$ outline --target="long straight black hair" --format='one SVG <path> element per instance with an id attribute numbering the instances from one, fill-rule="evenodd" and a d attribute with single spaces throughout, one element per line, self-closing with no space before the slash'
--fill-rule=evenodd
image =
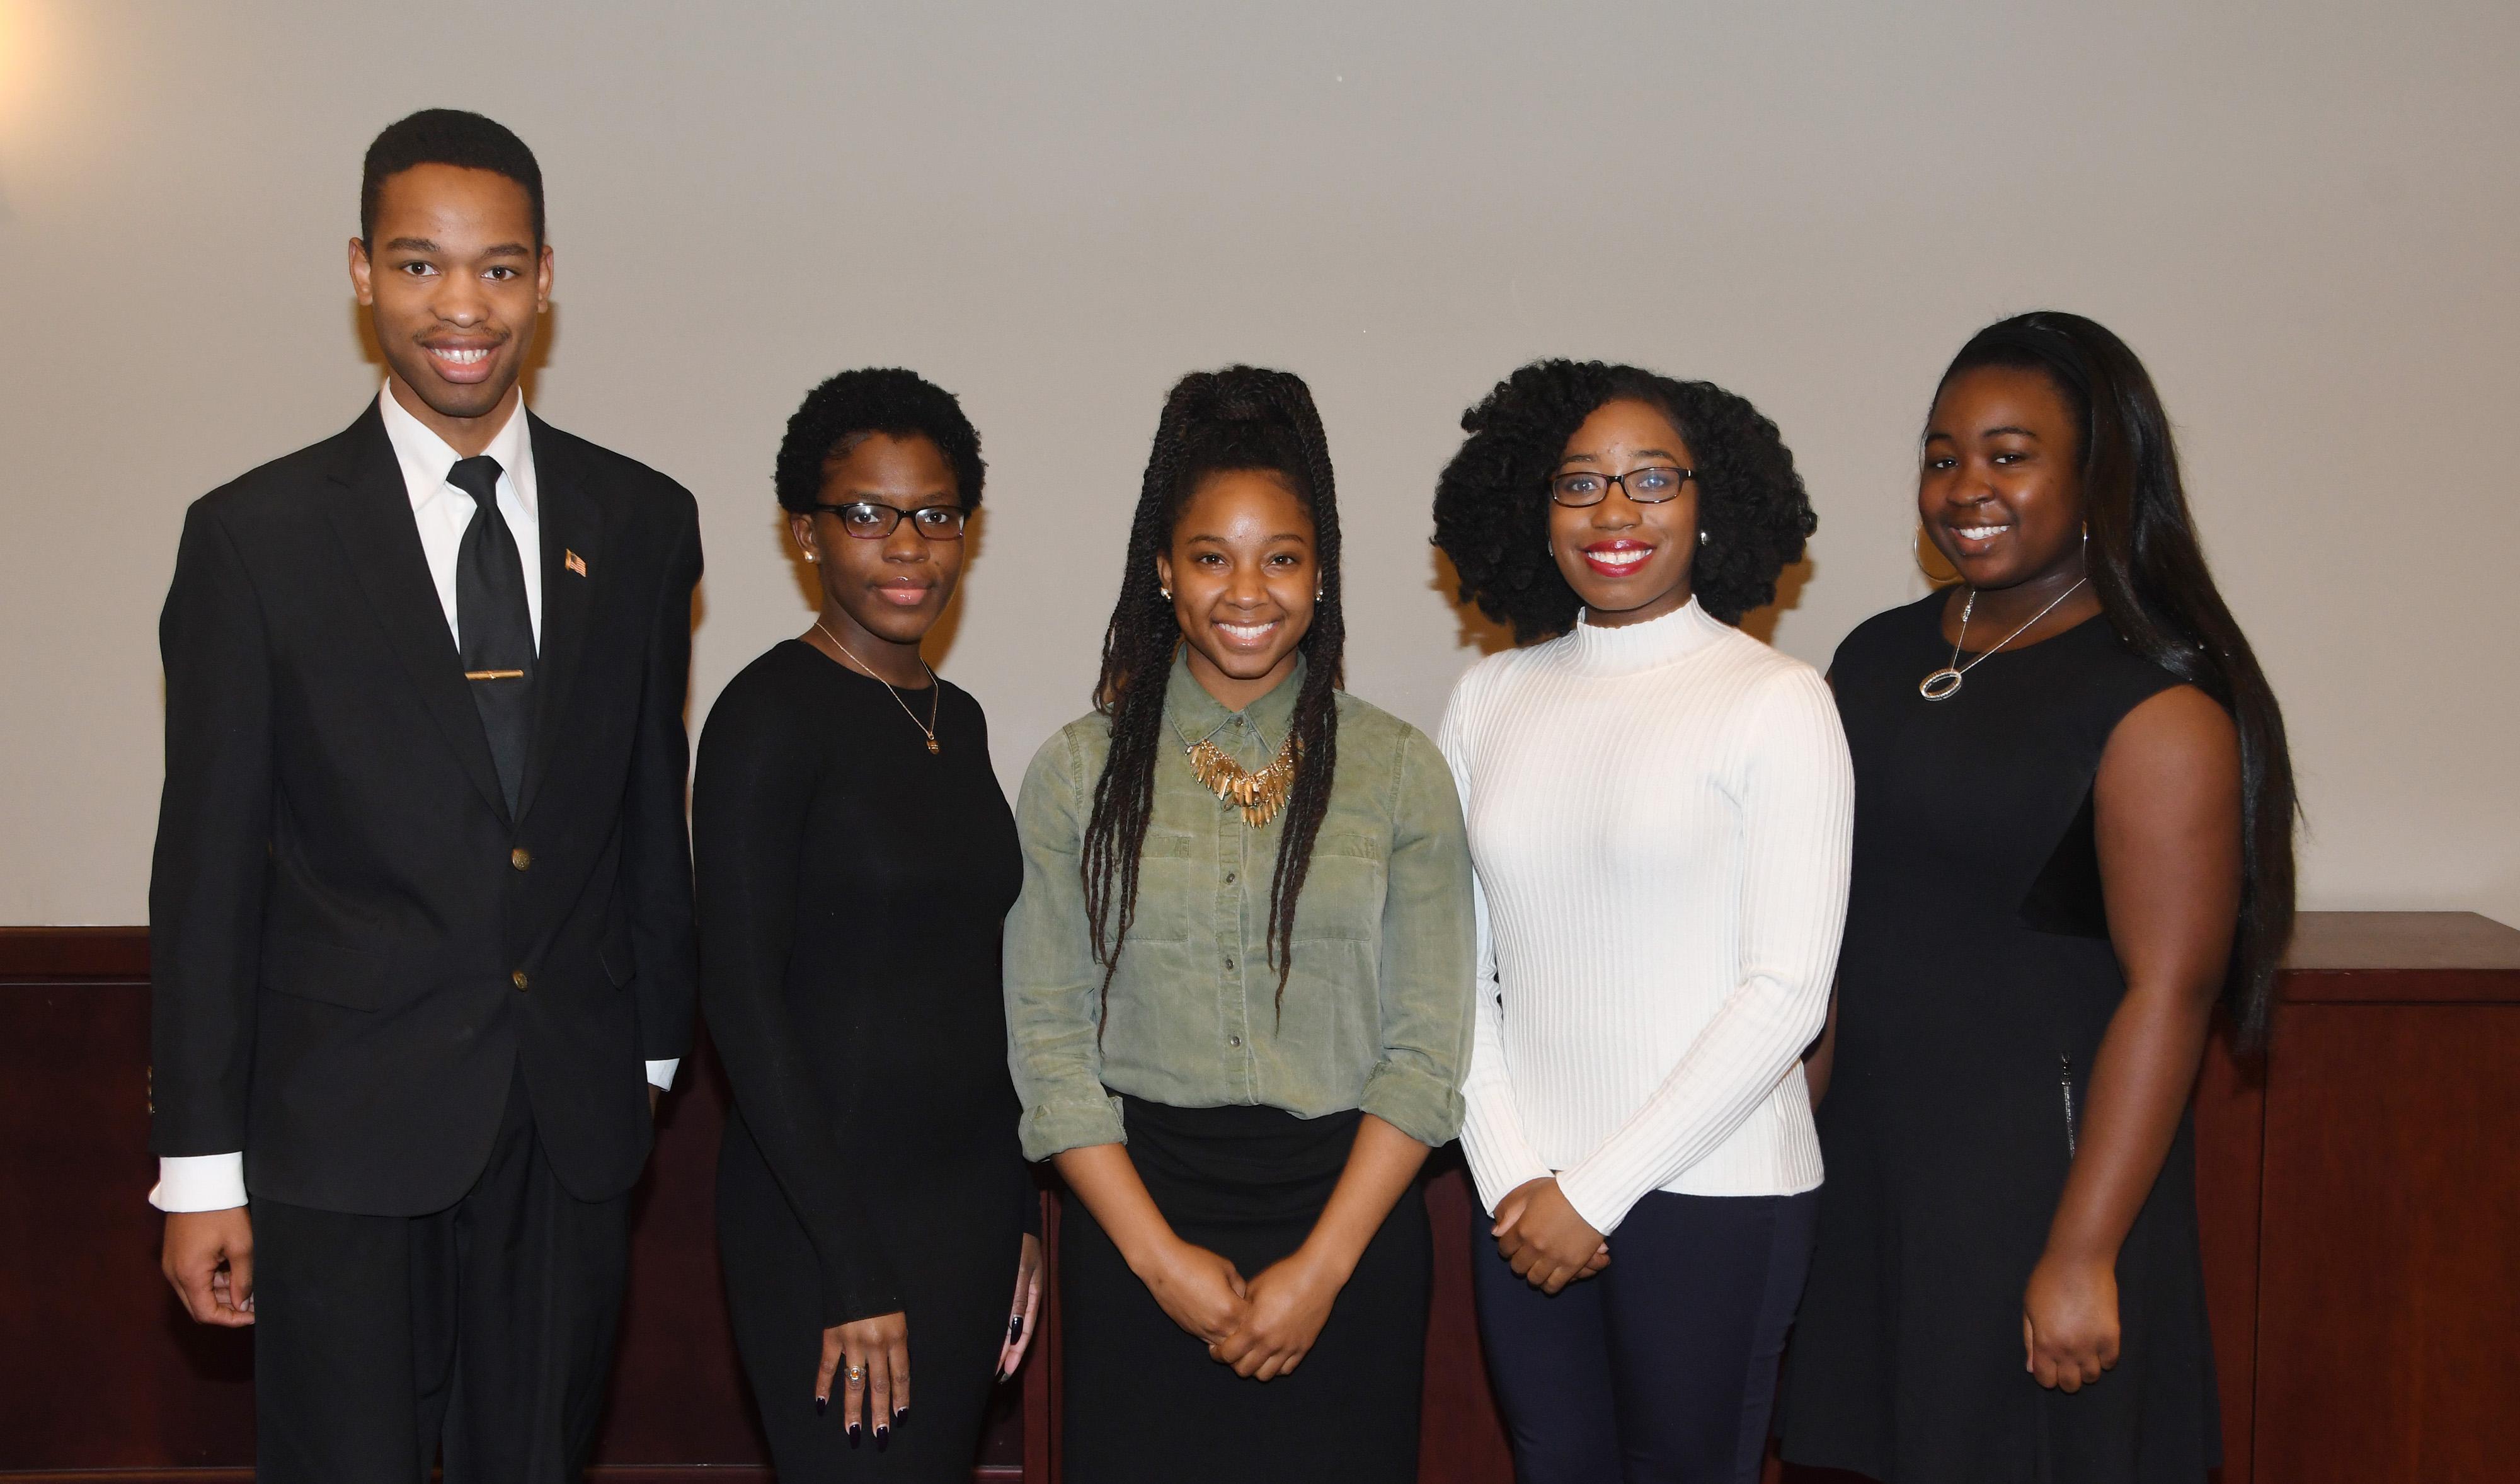
<path id="1" fill-rule="evenodd" d="M 2081 475 L 2089 533 L 2088 571 L 2108 621 L 2131 651 L 2210 695 L 2232 715 L 2239 737 L 2243 790 L 2243 879 L 2238 921 L 2223 998 L 2242 1050 L 2261 1048 L 2269 1031 L 2272 985 L 2291 935 L 2295 910 L 2294 829 L 2298 806 L 2280 708 L 2249 645 L 2218 592 L 2196 537 L 2167 415 L 2144 365 L 2117 336 L 2088 317 L 2041 310 L 2007 319 L 1981 330 L 1957 354 L 1941 384 L 1981 366 L 2036 370 L 2047 376 L 2082 425 Z"/>
<path id="2" fill-rule="evenodd" d="M 1292 374 L 1239 365 L 1185 377 L 1167 396 L 1136 507 L 1120 593 L 1106 629 L 1094 703 L 1111 722 L 1109 756 L 1096 787 L 1080 859 L 1095 954 L 1106 991 L 1135 915 L 1143 848 L 1152 809 L 1155 764 L 1163 740 L 1163 706 L 1170 668 L 1183 638 L 1172 602 L 1160 589 L 1155 557 L 1168 552 L 1181 511 L 1203 478 L 1235 471 L 1267 472 L 1284 482 L 1312 518 L 1321 588 L 1310 628 L 1299 644 L 1308 667 L 1290 727 L 1299 754 L 1272 880 L 1268 932 L 1269 957 L 1279 978 L 1274 1004 L 1281 1013 L 1291 962 L 1295 911 L 1327 806 L 1336 761 L 1335 691 L 1342 679 L 1344 627 L 1340 596 L 1340 536 L 1331 465 L 1321 421 L 1306 383 Z"/>

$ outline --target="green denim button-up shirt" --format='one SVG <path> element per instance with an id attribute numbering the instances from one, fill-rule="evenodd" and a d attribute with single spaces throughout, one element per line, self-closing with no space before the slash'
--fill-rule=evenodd
<path id="1" fill-rule="evenodd" d="M 1094 962 L 1079 861 L 1095 787 L 1108 757 L 1109 718 L 1091 713 L 1058 732 L 1032 759 L 1016 809 L 1025 878 L 1003 938 L 1011 1069 L 1023 1108 L 1019 1130 L 1026 1158 L 1126 1140 L 1118 1092 L 1181 1107 L 1265 1103 L 1308 1118 L 1360 1107 L 1431 1146 L 1458 1135 L 1473 1019 L 1474 924 L 1466 833 L 1452 775 L 1433 743 L 1414 727 L 1342 692 L 1337 694 L 1336 773 L 1296 915 L 1292 966 L 1280 1017 L 1267 939 L 1271 880 L 1285 814 L 1255 830 L 1193 776 L 1187 748 L 1208 737 L 1250 772 L 1268 765 L 1287 734 L 1304 666 L 1239 714 L 1226 710 L 1176 658 L 1168 680 L 1164 715 L 1174 742 L 1159 750 L 1134 921 L 1108 990 L 1107 1024 L 1097 1030 L 1103 970 Z"/>

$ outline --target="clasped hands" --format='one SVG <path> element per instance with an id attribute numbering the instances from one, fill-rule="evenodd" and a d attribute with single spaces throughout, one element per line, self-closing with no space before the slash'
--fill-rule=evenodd
<path id="1" fill-rule="evenodd" d="M 1574 1210 L 1552 1175 L 1526 1181 L 1500 1200 L 1491 1234 L 1515 1274 L 1549 1294 L 1556 1294 L 1570 1282 L 1595 1276 L 1608 1266 L 1610 1259 L 1604 1237 Z"/>
<path id="2" fill-rule="evenodd" d="M 1166 1314 L 1187 1332 L 1206 1343 L 1211 1359 L 1231 1367 L 1238 1376 L 1266 1381 L 1295 1370 L 1318 1337 L 1353 1266 L 1337 1263 L 1310 1242 L 1246 1281 L 1222 1255 L 1173 1237 L 1138 1273 Z"/>

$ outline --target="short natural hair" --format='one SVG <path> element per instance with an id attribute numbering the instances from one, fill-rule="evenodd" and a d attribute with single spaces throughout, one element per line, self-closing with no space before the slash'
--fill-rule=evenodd
<path id="1" fill-rule="evenodd" d="M 872 368 L 841 372 L 813 388 L 790 419 L 775 466 L 775 489 L 781 505 L 790 513 L 809 514 L 821 502 L 825 463 L 877 432 L 899 439 L 923 436 L 935 446 L 954 472 L 958 503 L 968 512 L 980 504 L 985 473 L 979 435 L 953 394 L 904 368 Z"/>
<path id="2" fill-rule="evenodd" d="M 361 193 L 360 223 L 362 243 L 371 243 L 384 180 L 391 176 L 426 163 L 497 172 L 520 185 L 529 199 L 535 248 L 540 249 L 545 236 L 545 205 L 541 173 L 533 153 L 513 131 L 481 114 L 456 110 L 434 109 L 420 111 L 387 126 L 372 143 L 365 156 Z"/>

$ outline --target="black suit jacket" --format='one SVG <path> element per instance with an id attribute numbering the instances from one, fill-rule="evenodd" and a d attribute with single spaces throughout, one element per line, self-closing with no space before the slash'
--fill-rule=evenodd
<path id="1" fill-rule="evenodd" d="M 543 578 L 537 713 L 519 815 L 513 823 L 421 543 L 405 484 L 375 404 L 345 431 L 217 489 L 190 508 L 160 631 L 166 689 L 166 773 L 152 877 L 154 1151 L 164 1156 L 242 1151 L 252 1195 L 354 1214 L 417 1215 L 453 1205 L 482 1170 L 512 1078 L 520 1062 L 543 1148 L 562 1183 L 581 1199 L 610 1198 L 635 1183 L 652 1139 L 643 1061 L 684 1056 L 693 1034 L 696 958 L 686 809 L 686 700 L 692 597 L 701 566 L 691 494 L 652 470 L 532 421 Z"/>

